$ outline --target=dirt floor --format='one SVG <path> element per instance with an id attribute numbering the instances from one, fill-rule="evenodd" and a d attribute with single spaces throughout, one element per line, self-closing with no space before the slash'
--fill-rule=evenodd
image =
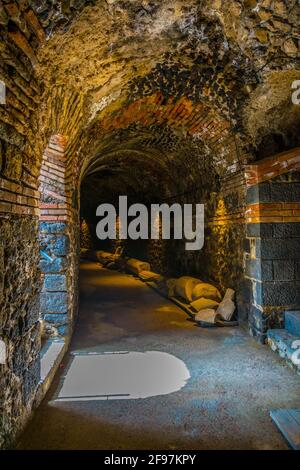
<path id="1" fill-rule="evenodd" d="M 276 408 L 300 408 L 300 377 L 267 347 L 257 344 L 243 328 L 216 328 L 204 329 L 196 326 L 183 311 L 131 276 L 104 269 L 94 262 L 82 263 L 80 283 L 80 313 L 70 350 L 65 359 L 46 398 L 35 414 L 18 445 L 17 449 L 162 449 L 166 450 L 183 449 L 286 449 L 288 446 L 269 416 L 269 410 Z M 185 386 L 179 390 L 169 394 L 140 399 L 126 399 L 63 401 L 57 400 L 57 396 L 74 358 L 73 353 L 79 354 L 113 352 L 120 351 L 139 352 L 154 351 L 165 352 L 183 361 L 191 376 Z"/>

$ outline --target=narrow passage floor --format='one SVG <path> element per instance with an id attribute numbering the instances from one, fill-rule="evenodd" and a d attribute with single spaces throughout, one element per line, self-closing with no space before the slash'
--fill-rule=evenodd
<path id="1" fill-rule="evenodd" d="M 80 312 L 70 349 L 45 399 L 25 431 L 17 447 L 21 449 L 214 449 L 284 449 L 288 446 L 269 416 L 269 410 L 276 408 L 300 408 L 300 377 L 286 366 L 269 348 L 259 345 L 241 328 L 199 328 L 174 304 L 164 299 L 140 281 L 130 276 L 101 268 L 98 263 L 84 262 L 81 267 L 80 286 Z M 147 383 L 147 370 L 161 377 L 157 384 Z M 139 395 L 147 398 L 135 398 Z"/>

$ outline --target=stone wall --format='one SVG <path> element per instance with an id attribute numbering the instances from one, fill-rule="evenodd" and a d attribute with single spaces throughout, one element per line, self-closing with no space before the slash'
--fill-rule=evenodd
<path id="1" fill-rule="evenodd" d="M 92 229 L 90 225 L 85 219 L 81 219 L 80 224 L 80 247 L 84 249 L 90 250 L 94 249 L 93 240 Z"/>
<path id="2" fill-rule="evenodd" d="M 149 241 L 149 260 L 153 268 L 164 274 L 179 276 L 186 274 L 195 276 L 205 281 L 215 284 L 223 294 L 228 287 L 235 289 L 239 311 L 239 318 L 245 320 L 247 316 L 247 307 L 244 303 L 244 269 L 243 262 L 244 254 L 245 220 L 244 216 L 245 206 L 245 185 L 243 172 L 239 171 L 228 175 L 220 181 L 220 185 L 214 185 L 211 175 L 207 177 L 208 188 L 204 191 L 198 190 L 194 194 L 186 195 L 183 200 L 176 202 L 187 203 L 203 203 L 205 207 L 205 238 L 204 247 L 199 251 L 185 251 L 185 241 L 174 240 L 166 241 Z"/>
<path id="3" fill-rule="evenodd" d="M 250 312 L 249 322 L 251 333 L 264 343 L 268 329 L 282 327 L 284 311 L 290 309 L 298 309 L 300 304 L 300 160 L 300 148 L 259 162 L 257 166 L 249 167 L 246 175 L 248 184 L 246 217 L 247 227 L 245 270 L 249 290 Z"/>
<path id="4" fill-rule="evenodd" d="M 60 337 L 69 339 L 73 328 L 73 320 L 76 316 L 77 306 L 78 249 L 79 228 L 78 223 L 78 214 L 72 204 L 73 189 L 66 177 L 66 141 L 61 135 L 51 137 L 49 144 L 44 153 L 40 178 L 40 214 L 39 237 L 41 258 L 40 262 L 43 284 L 40 307 L 41 319 L 43 323 L 43 336 L 48 337 Z"/>
<path id="5" fill-rule="evenodd" d="M 39 292 L 41 283 L 38 271 L 39 255 L 39 248 L 37 240 L 38 221 L 36 217 L 31 217 L 19 215 L 6 215 L 0 214 L 0 249 L 1 259 L 0 314 L 0 337 L 5 342 L 7 349 L 7 357 L 6 364 L 0 366 L 0 447 L 7 445 L 20 429 L 28 416 L 35 396 L 35 392 L 40 379 L 40 347 Z"/>

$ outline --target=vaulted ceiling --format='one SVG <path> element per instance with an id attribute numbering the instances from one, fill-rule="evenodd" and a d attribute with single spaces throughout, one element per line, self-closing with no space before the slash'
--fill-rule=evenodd
<path id="1" fill-rule="evenodd" d="M 300 77 L 299 27 L 300 17 L 300 1 L 266 0 L 225 1 L 217 0 L 130 0 L 58 1 L 0 0 L 2 75 L 7 78 L 10 103 L 21 116 L 3 119 L 21 135 L 20 143 L 27 168 L 38 164 L 42 148 L 51 133 L 58 132 L 69 138 L 69 153 L 79 157 L 79 172 L 81 177 L 99 172 L 113 184 L 143 185 L 156 191 L 163 179 L 166 193 L 199 183 L 201 173 L 222 177 L 229 172 L 237 171 L 247 161 L 299 144 L 300 109 L 291 102 L 291 83 Z M 13 76 L 17 82 L 17 88 L 10 84 Z M 17 136 L 12 141 L 18 146 Z M 31 123 L 21 122 L 24 117 Z"/>

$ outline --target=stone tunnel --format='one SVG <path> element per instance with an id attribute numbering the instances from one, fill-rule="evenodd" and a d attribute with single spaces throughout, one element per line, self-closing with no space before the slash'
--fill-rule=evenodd
<path id="1" fill-rule="evenodd" d="M 120 448 L 198 448 L 203 449 L 284 448 L 287 444 L 268 415 L 273 408 L 300 408 L 299 379 L 299 360 L 291 360 L 291 341 L 300 339 L 300 6 L 299 1 L 274 0 L 129 0 L 0 0 L 0 345 L 0 448 L 78 448 L 111 449 L 115 441 Z M 127 351 L 131 353 L 157 351 L 183 359 L 191 375 L 186 387 L 159 402 L 160 397 L 115 402 L 115 408 L 105 404 L 83 409 L 60 401 L 56 385 L 71 356 L 87 352 Z M 186 252 L 184 239 L 99 240 L 96 235 L 97 208 L 102 202 L 116 205 L 120 195 L 127 195 L 130 204 L 204 204 L 205 238 L 202 250 Z M 107 268 L 94 256 L 100 249 L 114 254 L 119 246 L 123 259 L 134 258 L 149 264 L 151 271 L 164 280 L 190 276 L 216 287 L 223 297 L 228 287 L 235 291 L 235 326 L 224 328 L 196 328 L 180 304 L 175 305 L 124 270 Z M 151 418 L 153 406 L 170 408 L 171 419 L 162 411 L 161 423 Z M 69 437 L 58 442 L 56 423 L 62 423 Z M 95 438 L 79 442 L 76 430 L 81 427 Z M 243 427 L 245 405 L 252 416 Z M 144 415 L 144 422 L 124 416 Z"/>

